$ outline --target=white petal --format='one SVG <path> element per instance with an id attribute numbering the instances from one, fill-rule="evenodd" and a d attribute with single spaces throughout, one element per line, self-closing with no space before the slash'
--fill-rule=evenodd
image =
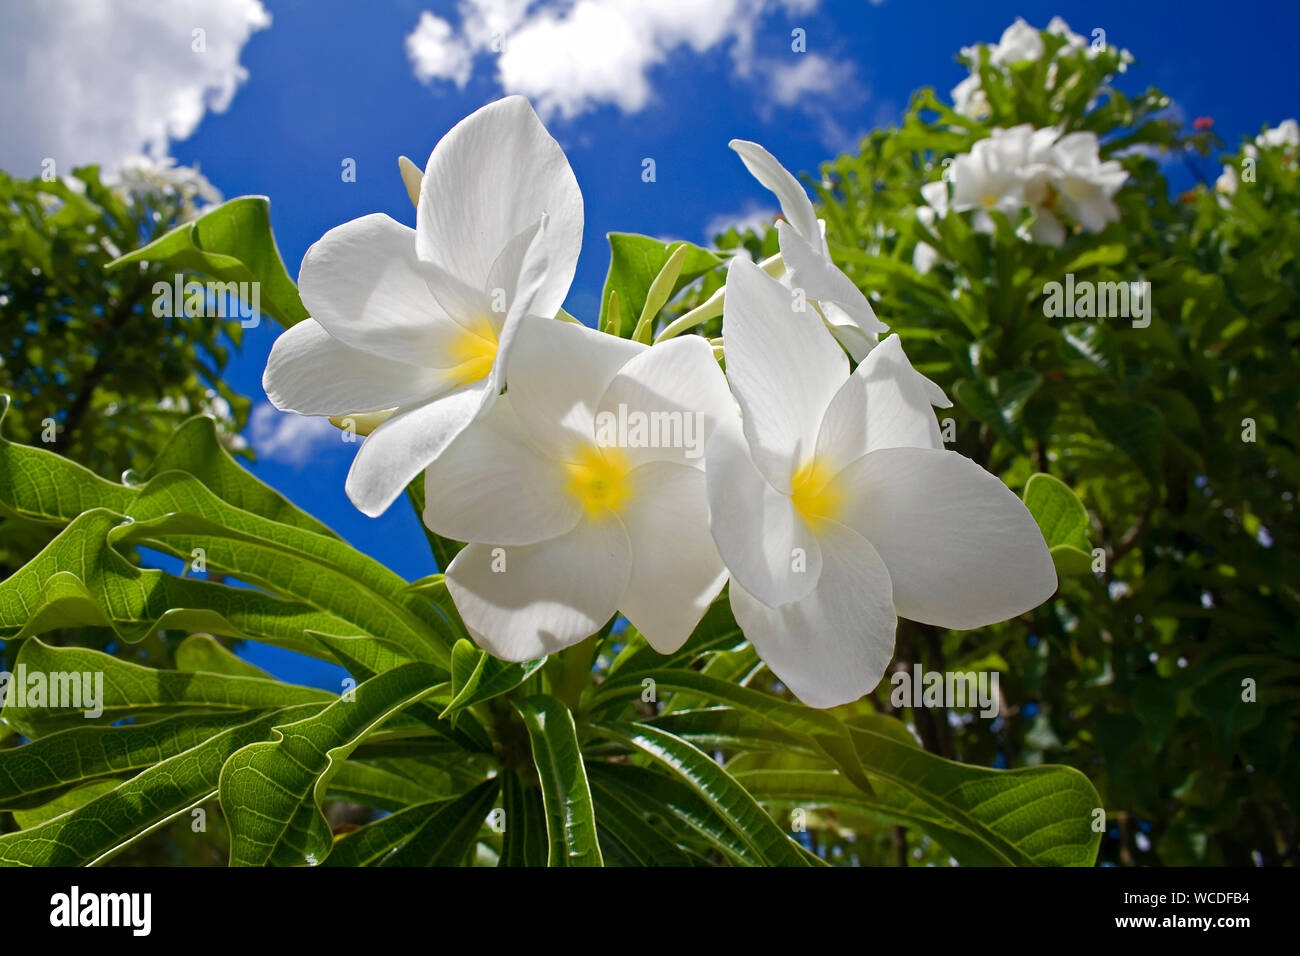
<path id="1" fill-rule="evenodd" d="M 789 273 L 791 287 L 803 289 L 809 299 L 824 300 L 838 305 L 844 314 L 835 316 L 834 326 L 854 326 L 869 345 L 874 345 L 879 335 L 889 328 L 877 318 L 870 303 L 854 283 L 834 263 L 831 259 L 797 233 L 789 223 L 778 223 L 777 228 L 783 260 Z M 855 361 L 861 361 L 870 349 L 863 350 L 859 338 L 846 329 L 846 340 L 854 345 Z"/>
<path id="2" fill-rule="evenodd" d="M 425 471 L 426 503 L 423 520 L 433 532 L 456 541 L 489 541 L 502 545 L 526 545 L 553 538 L 571 530 L 583 515 L 577 499 L 566 491 L 566 475 L 561 464 L 541 457 L 522 434 L 508 398 L 498 401 L 488 414 L 465 429 Z"/>
<path id="3" fill-rule="evenodd" d="M 819 243 L 821 239 L 814 208 L 803 187 L 796 178 L 777 161 L 775 157 L 759 144 L 734 138 L 729 145 L 739 156 L 750 173 L 764 186 L 776 195 L 786 220 L 810 243 Z"/>
<path id="4" fill-rule="evenodd" d="M 1059 248 L 1064 244 L 1066 237 L 1066 231 L 1060 220 L 1051 213 L 1042 209 L 1035 211 L 1035 218 L 1029 225 L 1029 236 L 1034 243 L 1042 245 L 1048 245 Z"/>
<path id="5" fill-rule="evenodd" d="M 571 455 L 575 443 L 589 444 L 594 441 L 594 417 L 600 400 L 622 367 L 649 347 L 568 322 L 530 317 L 523 319 L 513 343 L 507 369 L 507 381 L 514 409 L 527 436 L 546 454 L 564 459 Z"/>
<path id="6" fill-rule="evenodd" d="M 1057 580 L 1052 560 L 1037 524 L 1019 498 L 1002 482 L 970 460 L 952 451 L 914 448 L 886 448 L 872 452 L 840 473 L 837 479 L 848 490 L 849 510 L 842 520 L 870 540 L 884 560 L 894 584 L 894 603 L 900 616 L 945 628 L 970 629 L 1009 619 L 1042 603 L 1056 590 Z"/>
<path id="7" fill-rule="evenodd" d="M 358 451 L 346 480 L 345 489 L 350 499 L 359 510 L 371 517 L 379 516 L 402 493 L 408 483 L 436 459 L 482 410 L 487 392 L 487 379 L 451 392 L 423 405 L 400 410 L 371 433 Z"/>
<path id="8" fill-rule="evenodd" d="M 722 559 L 734 579 L 770 607 L 802 599 L 815 587 L 822 568 L 822 555 L 817 538 L 798 515 L 789 496 L 776 491 L 755 467 L 739 427 L 733 423 L 717 427 L 705 453 L 710 528 Z"/>
<path id="9" fill-rule="evenodd" d="M 737 622 L 769 669 L 804 703 L 815 708 L 827 708 L 854 701 L 872 690 L 879 682 L 893 655 L 896 618 L 891 600 L 890 573 L 869 541 L 847 528 L 830 522 L 822 533 L 823 569 L 816 590 L 799 602 L 776 609 L 769 609 L 733 581 L 730 590 L 731 606 Z"/>
<path id="10" fill-rule="evenodd" d="M 630 576 L 631 554 L 627 535 L 619 521 L 612 519 L 594 523 L 584 522 L 563 536 L 533 545 L 503 548 L 474 542 L 460 551 L 445 574 L 449 592 L 472 637 L 493 656 L 513 662 L 534 659 L 576 644 L 596 631 L 613 615 Z"/>
<path id="11" fill-rule="evenodd" d="M 597 414 L 597 445 L 618 444 L 633 466 L 655 460 L 685 461 L 703 468 L 703 452 L 718 421 L 735 419 L 736 407 L 709 342 L 696 334 L 676 337 L 637 354 L 619 370 L 600 401 Z M 636 430 L 639 422 L 644 426 L 641 434 Z"/>
<path id="12" fill-rule="evenodd" d="M 299 281 L 303 302 L 314 319 L 335 338 L 352 347 L 410 365 L 428 367 L 440 365 L 450 338 L 460 332 L 430 288 L 438 283 L 437 274 L 416 257 L 415 231 L 379 213 L 337 226 L 310 247 L 303 260 Z"/>
<path id="13" fill-rule="evenodd" d="M 741 258 L 733 258 L 728 268 L 723 330 L 727 377 L 743 413 L 744 430 L 755 464 L 777 491 L 790 492 L 792 474 L 812 455 L 820 422 L 833 396 L 848 376 L 848 361 L 811 305 L 799 312 L 789 291 L 754 264 Z"/>
<path id="14" fill-rule="evenodd" d="M 271 350 L 263 378 L 263 386 L 272 404 L 281 410 L 307 415 L 337 415 L 377 411 L 420 403 L 436 395 L 443 387 L 442 375 L 436 370 L 421 368 L 349 347 L 331 336 L 312 318 L 296 324 L 278 337 Z"/>
<path id="15" fill-rule="evenodd" d="M 685 642 L 726 581 L 726 570 L 709 531 L 705 476 L 699 469 L 662 461 L 638 467 L 630 477 L 638 491 L 632 501 L 620 512 L 632 546 L 632 569 L 629 583 L 618 608 L 658 652 L 671 654 Z"/>
<path id="16" fill-rule="evenodd" d="M 941 434 L 931 403 L 926 379 L 914 370 L 903 351 L 899 337 L 896 333 L 887 337 L 872 351 L 835 396 L 822 422 L 818 437 L 816 458 L 829 473 L 833 474 L 875 448 L 895 447 L 943 448 Z"/>
<path id="17" fill-rule="evenodd" d="M 554 246 L 548 237 L 549 217 L 544 214 L 507 247 L 513 252 L 515 248 L 523 248 L 507 313 L 500 327 L 497 352 L 487 379 L 485 409 L 504 387 L 512 353 L 524 320 L 535 312 L 539 298 L 544 295 L 549 276 L 553 265 Z M 527 246 L 522 245 L 522 237 L 527 237 Z M 552 319 L 537 320 L 557 324 Z"/>
<path id="18" fill-rule="evenodd" d="M 550 247 L 551 269 L 535 300 L 536 314 L 553 317 L 562 305 L 575 271 L 583 232 L 583 204 L 578 185 L 563 151 L 542 125 L 526 98 L 513 95 L 486 105 L 453 127 L 434 148 L 426 167 L 417 214 L 417 246 L 421 258 L 437 263 L 473 287 L 487 289 L 492 265 L 510 241 L 546 213 L 551 219 L 545 238 Z"/>

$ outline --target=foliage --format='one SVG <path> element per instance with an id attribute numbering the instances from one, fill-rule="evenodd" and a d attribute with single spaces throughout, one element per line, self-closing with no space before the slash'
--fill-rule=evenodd
<path id="1" fill-rule="evenodd" d="M 103 713 L 90 720 L 78 709 L 38 706 L 9 694 L 2 719 L 31 742 L 0 751 L 0 803 L 19 828 L 0 837 L 0 861 L 21 864 L 93 864 L 111 859 L 162 823 L 219 807 L 229 832 L 231 864 L 429 865 L 478 861 L 511 865 L 672 864 L 804 865 L 820 861 L 818 839 L 802 828 L 807 810 L 840 806 L 866 830 L 912 825 L 972 863 L 1091 863 L 1100 836 L 1088 825 L 1097 795 L 1081 773 L 1061 766 L 995 772 L 927 755 L 899 723 L 881 718 L 866 701 L 832 716 L 743 684 L 757 662 L 721 599 L 682 651 L 663 659 L 630 629 L 586 642 L 546 661 L 514 666 L 489 658 L 468 641 L 438 575 L 410 585 L 355 550 L 240 468 L 219 443 L 209 418 L 187 421 L 137 484 L 112 483 L 45 448 L 0 442 L 0 492 L 4 511 L 60 529 L 47 549 L 0 587 L 0 636 L 21 643 L 16 662 L 30 673 L 104 673 Z M 356 682 L 340 696 L 269 679 L 199 633 L 182 643 L 175 670 L 142 667 L 87 648 L 50 646 L 38 634 L 92 625 L 109 628 L 128 643 L 161 628 L 184 628 L 267 642 L 344 665 Z M 203 547 L 208 568 L 252 588 L 135 567 L 121 556 L 130 544 L 181 556 Z M 389 814 L 333 833 L 330 820 L 342 800 Z M 804 786 L 795 818 L 802 843 L 787 829 L 792 788 Z"/>

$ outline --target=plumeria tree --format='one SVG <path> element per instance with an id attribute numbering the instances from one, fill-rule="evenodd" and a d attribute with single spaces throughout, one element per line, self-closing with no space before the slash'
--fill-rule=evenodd
<path id="1" fill-rule="evenodd" d="M 1028 420 L 1028 399 L 1061 363 L 1042 331 L 1016 338 L 1059 265 L 1119 267 L 1127 255 L 1097 251 L 1129 213 L 1129 176 L 1155 177 L 1151 160 L 1109 158 L 1126 144 L 1182 145 L 1164 125 L 1142 134 L 1141 116 L 1163 105 L 1155 92 L 1135 106 L 1104 83 L 1128 58 L 1077 44 L 1065 26 L 966 52 L 983 106 L 974 119 L 923 92 L 899 129 L 873 134 L 861 154 L 828 165 L 818 205 L 762 145 L 733 141 L 741 164 L 777 196 L 784 217 L 766 236 L 722 236 L 714 249 L 614 233 L 600 315 L 575 318 L 562 311 L 582 236 L 582 195 L 562 152 L 522 97 L 493 102 L 454 126 L 420 168 L 402 162 L 417 226 L 369 215 L 331 231 L 309 250 L 295 288 L 265 231 L 226 228 L 234 202 L 124 258 L 119 269 L 184 259 L 220 278 L 253 276 L 284 331 L 270 355 L 263 384 L 275 405 L 365 435 L 346 485 L 355 506 L 376 515 L 405 495 L 428 535 L 431 574 L 409 583 L 355 549 L 234 463 L 206 417 L 185 422 L 152 465 L 121 483 L 103 480 L 47 448 L 0 442 L 0 508 L 60 530 L 47 548 L 0 587 L 0 631 L 28 673 L 104 673 L 99 711 L 34 694 L 19 674 L 0 716 L 29 741 L 0 753 L 0 806 L 12 813 L 13 831 L 0 836 L 0 862 L 80 865 L 107 860 L 169 820 L 197 826 L 220 809 L 235 865 L 806 865 L 918 860 L 998 865 L 1093 864 L 1111 819 L 1082 752 L 1094 730 L 1056 747 L 1009 728 L 1053 662 L 1008 646 L 1090 654 L 1089 607 L 1125 556 L 1104 530 L 1098 579 L 1087 511 L 1069 484 L 1092 488 L 1075 446 L 1051 438 L 1055 414 Z M 107 626 L 127 643 L 164 629 L 188 631 L 174 670 L 150 669 L 41 639 L 52 627 Z M 351 676 L 337 694 L 277 681 L 226 651 L 209 633 L 261 641 L 341 664 Z M 978 674 L 1006 673 L 982 732 L 1016 753 L 1014 769 L 954 742 L 973 715 Z M 134 545 L 193 560 L 249 587 L 134 567 L 123 555 Z M 341 802 L 364 807 L 360 825 L 335 826 Z"/>

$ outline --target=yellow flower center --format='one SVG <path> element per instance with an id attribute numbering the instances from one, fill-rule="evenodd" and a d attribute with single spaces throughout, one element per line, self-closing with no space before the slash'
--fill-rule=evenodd
<path id="1" fill-rule="evenodd" d="M 568 490 L 577 500 L 590 520 L 597 520 L 622 507 L 632 495 L 633 489 L 629 475 L 631 467 L 625 455 L 619 449 L 601 448 L 593 445 L 579 449 L 571 461 L 565 463 L 568 479 Z"/>
<path id="2" fill-rule="evenodd" d="M 470 320 L 450 346 L 449 352 L 454 364 L 448 370 L 452 383 L 457 386 L 479 381 L 488 375 L 494 363 L 498 348 L 498 337 L 492 325 L 485 317 L 479 316 Z"/>
<path id="3" fill-rule="evenodd" d="M 791 498 L 796 510 L 808 523 L 815 524 L 821 520 L 837 520 L 844 503 L 843 493 L 832 480 L 834 476 L 823 462 L 819 462 L 813 458 L 797 469 L 792 478 Z"/>

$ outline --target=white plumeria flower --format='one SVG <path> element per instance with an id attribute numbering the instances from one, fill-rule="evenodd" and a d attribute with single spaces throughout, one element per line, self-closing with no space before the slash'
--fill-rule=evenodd
<path id="1" fill-rule="evenodd" d="M 1028 510 L 1008 488 L 969 459 L 942 448 L 927 381 L 909 365 L 896 335 L 887 337 L 850 376 L 845 356 L 811 313 L 792 311 L 789 292 L 747 261 L 732 260 L 723 323 L 726 372 L 744 418 L 717 428 L 706 455 L 711 529 L 731 577 L 730 600 L 737 622 L 769 668 L 802 702 L 821 709 L 855 700 L 875 687 L 892 658 L 897 615 L 946 628 L 969 629 L 1004 620 L 1038 605 L 1055 591 L 1056 575 L 1046 544 Z"/>
<path id="2" fill-rule="evenodd" d="M 1100 161 L 1098 136 L 1092 131 L 1078 131 L 1063 136 L 1052 145 L 1050 161 L 1054 167 L 1051 183 L 1063 212 L 1089 232 L 1100 232 L 1111 222 L 1120 220 L 1119 209 L 1112 199 L 1129 176 L 1118 160 Z"/>
<path id="3" fill-rule="evenodd" d="M 509 363 L 509 389 L 487 416 L 465 431 L 426 472 L 426 525 L 440 535 L 468 543 L 445 570 L 448 590 L 469 631 L 481 647 L 502 660 L 530 660 L 582 641 L 620 610 L 656 650 L 667 653 L 681 647 L 725 582 L 726 573 L 708 528 L 703 449 L 718 420 L 735 417 L 735 406 L 709 343 L 698 336 L 684 336 L 650 347 L 569 323 L 528 318 L 522 326 Z"/>
<path id="4" fill-rule="evenodd" d="M 947 180 L 940 180 L 924 184 L 921 188 L 922 197 L 926 204 L 917 207 L 917 219 L 928 228 L 933 226 L 936 221 L 948 214 L 950 203 Z M 925 242 L 918 242 L 913 252 L 913 266 L 919 272 L 926 275 L 940 259 L 938 251 Z"/>
<path id="5" fill-rule="evenodd" d="M 582 236 L 583 206 L 576 180 L 563 152 L 523 97 L 511 96 L 485 106 L 454 126 L 433 149 L 420 184 L 415 230 L 376 213 L 333 229 L 307 251 L 298 280 L 302 299 L 312 317 L 287 330 L 273 346 L 262 384 L 275 407 L 305 415 L 347 416 L 391 412 L 370 433 L 356 455 L 345 486 L 350 499 L 366 515 L 376 516 L 475 419 L 489 412 L 503 385 L 506 359 L 518 324 L 528 314 L 554 319 L 574 276 Z"/>
<path id="6" fill-rule="evenodd" d="M 1006 66 L 1027 61 L 1037 61 L 1043 57 L 1044 48 L 1040 31 L 1027 23 L 1024 19 L 1018 17 L 1003 33 L 998 44 L 990 50 L 990 64 L 997 66 Z"/>
<path id="7" fill-rule="evenodd" d="M 1025 204 L 1025 178 L 1022 173 L 1033 129 L 1026 124 L 1006 130 L 995 129 L 990 136 L 975 143 L 970 152 L 958 155 L 951 165 L 953 189 L 951 208 L 955 212 L 973 211 L 972 226 L 977 232 L 992 234 L 996 227 L 990 213 L 997 210 L 1010 217 L 1016 216 Z"/>
<path id="8" fill-rule="evenodd" d="M 792 288 L 802 289 L 807 297 L 815 302 L 830 331 L 857 362 L 862 361 L 888 327 L 877 318 L 869 301 L 857 287 L 832 261 L 825 238 L 825 222 L 817 218 L 813 205 L 798 180 L 763 147 L 753 142 L 736 139 L 728 144 L 739 156 L 751 174 L 777 197 L 784 217 L 777 225 L 779 243 L 786 274 L 783 280 Z"/>
<path id="9" fill-rule="evenodd" d="M 997 44 L 989 45 L 989 58 L 990 66 L 1003 72 L 1013 64 L 1039 61 L 1046 51 L 1040 32 L 1020 17 L 1005 30 Z M 955 112 L 972 119 L 983 121 L 992 111 L 982 87 L 978 70 L 980 48 L 986 44 L 977 45 L 963 48 L 961 52 L 971 64 L 971 74 L 950 91 Z M 1095 59 L 1104 47 L 1088 43 L 1086 38 L 1074 32 L 1063 18 L 1056 16 L 1047 25 L 1045 32 L 1062 38 L 1065 42 L 1055 57 L 1082 54 L 1089 59 Z M 1134 59 L 1128 50 L 1119 50 L 1118 70 L 1123 73 Z M 1056 82 L 1058 64 L 1054 61 L 1049 63 L 1045 79 L 1047 87 L 1053 87 Z"/>
<path id="10" fill-rule="evenodd" d="M 1059 130 L 1051 127 L 1036 129 L 1026 124 L 1008 129 L 994 129 L 989 137 L 974 144 L 970 153 L 958 155 L 952 165 L 953 194 L 951 208 L 956 211 L 974 211 L 972 226 L 978 232 L 991 233 L 996 229 L 989 211 L 997 209 L 1013 219 L 1026 206 L 1035 214 L 1023 232 L 1034 243 L 1061 246 L 1067 237 L 1067 230 L 1059 215 L 1063 214 L 1090 232 L 1098 232 L 1120 217 L 1113 197 L 1129 176 L 1117 160 L 1100 161 L 1098 136 L 1082 130 L 1061 136 Z"/>
<path id="11" fill-rule="evenodd" d="M 981 121 L 991 114 L 992 109 L 982 88 L 978 72 L 974 72 L 952 89 L 951 94 L 955 112 L 974 120 Z"/>
<path id="12" fill-rule="evenodd" d="M 1300 146 L 1300 126 L 1294 118 L 1285 120 L 1276 127 L 1265 131 L 1255 139 L 1259 146 L 1274 148 L 1282 148 Z"/>

